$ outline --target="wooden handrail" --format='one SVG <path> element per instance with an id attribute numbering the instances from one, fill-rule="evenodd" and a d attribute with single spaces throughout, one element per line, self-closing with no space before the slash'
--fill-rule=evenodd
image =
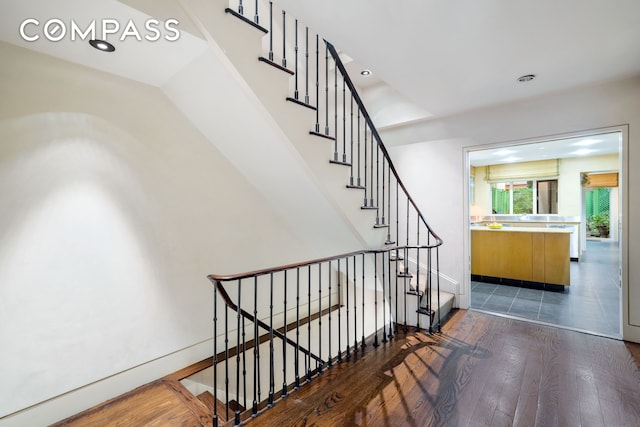
<path id="1" fill-rule="evenodd" d="M 211 274 L 207 276 L 209 280 L 215 283 L 216 281 L 225 282 L 234 280 L 238 280 L 289 270 L 346 258 L 359 255 L 366 254 L 382 253 L 394 250 L 413 249 L 430 249 L 442 245 L 442 240 L 438 239 L 436 243 L 431 245 L 409 246 L 394 246 L 383 249 L 369 250 L 363 250 L 322 258 L 296 263 L 267 268 L 243 273 L 228 275 L 223 275 Z"/>

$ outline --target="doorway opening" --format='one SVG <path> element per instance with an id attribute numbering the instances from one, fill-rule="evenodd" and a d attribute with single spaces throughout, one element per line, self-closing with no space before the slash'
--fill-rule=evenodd
<path id="1" fill-rule="evenodd" d="M 618 183 L 621 170 L 622 132 L 617 130 L 554 138 L 545 140 L 496 145 L 467 152 L 470 178 L 469 188 L 470 308 L 492 313 L 621 339 L 622 312 L 621 271 L 621 240 L 618 224 L 621 220 L 620 195 Z"/>

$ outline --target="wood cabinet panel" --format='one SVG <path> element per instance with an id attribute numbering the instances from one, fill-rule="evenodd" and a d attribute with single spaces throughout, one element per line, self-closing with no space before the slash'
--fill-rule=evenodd
<path id="1" fill-rule="evenodd" d="M 532 281 L 537 282 L 545 282 L 545 235 L 543 234 L 537 233 L 532 235 Z"/>
<path id="2" fill-rule="evenodd" d="M 539 231 L 534 232 L 522 231 L 494 230 L 472 230 L 471 237 L 471 272 L 475 275 L 496 277 L 560 285 L 570 285 L 570 237 L 568 233 L 547 232 Z"/>
<path id="3" fill-rule="evenodd" d="M 502 232 L 502 240 L 503 242 L 501 270 L 505 277 L 521 280 L 532 280 L 532 233 L 512 232 Z"/>
<path id="4" fill-rule="evenodd" d="M 568 285 L 570 280 L 570 262 L 567 258 L 566 254 L 570 252 L 569 244 L 569 240 L 565 234 L 561 234 L 545 233 L 545 283 Z"/>

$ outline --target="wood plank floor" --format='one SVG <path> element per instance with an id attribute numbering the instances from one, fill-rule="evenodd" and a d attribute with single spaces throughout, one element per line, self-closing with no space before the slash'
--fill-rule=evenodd
<path id="1" fill-rule="evenodd" d="M 513 426 L 640 426 L 640 372 L 637 345 L 570 331 L 469 311 L 462 310 L 455 313 L 445 326 L 442 335 L 430 336 L 424 333 L 401 335 L 391 343 L 369 352 L 353 363 L 337 365 L 310 384 L 290 395 L 245 425 L 254 426 Z"/>
<path id="2" fill-rule="evenodd" d="M 348 363 L 338 364 L 255 418 L 244 421 L 246 426 L 412 426 L 640 426 L 640 345 L 459 309 L 447 322 L 441 335 L 429 335 L 423 332 L 402 334 L 375 350 L 371 348 Z M 189 406 L 200 401 L 166 395 L 160 400 L 170 398 L 171 405 L 158 403 L 150 405 L 146 398 L 135 399 L 125 396 L 72 418 L 74 422 L 60 425 L 207 425 L 211 421 Z M 168 407 L 185 417 L 176 419 Z"/>
<path id="3" fill-rule="evenodd" d="M 213 426 L 213 421 L 211 412 L 204 403 L 195 397 L 177 381 L 162 379 L 142 386 L 130 392 L 52 425 L 52 427 L 123 426 Z"/>

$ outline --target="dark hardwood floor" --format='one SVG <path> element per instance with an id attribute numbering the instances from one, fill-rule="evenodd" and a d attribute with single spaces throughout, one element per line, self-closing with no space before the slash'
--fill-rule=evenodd
<path id="1" fill-rule="evenodd" d="M 393 340 L 375 350 L 371 348 L 348 363 L 338 364 L 255 418 L 244 421 L 246 426 L 413 426 L 640 426 L 640 345 L 471 311 L 460 310 L 453 313 L 440 335 L 430 335 L 424 332 L 401 333 Z M 153 405 L 135 406 L 137 401 L 125 395 L 121 404 L 95 408 L 87 412 L 94 417 L 99 413 L 102 425 L 174 425 L 165 408 L 154 415 Z M 186 413 L 183 405 L 189 405 L 193 399 L 173 399 L 176 412 Z M 81 425 L 91 425 L 79 414 L 73 419 Z M 209 421 L 199 416 L 201 411 L 191 411 L 198 420 L 206 425 Z M 127 411 L 122 411 L 126 400 L 132 403 Z M 111 407 L 117 407 L 119 412 L 110 414 Z"/>

